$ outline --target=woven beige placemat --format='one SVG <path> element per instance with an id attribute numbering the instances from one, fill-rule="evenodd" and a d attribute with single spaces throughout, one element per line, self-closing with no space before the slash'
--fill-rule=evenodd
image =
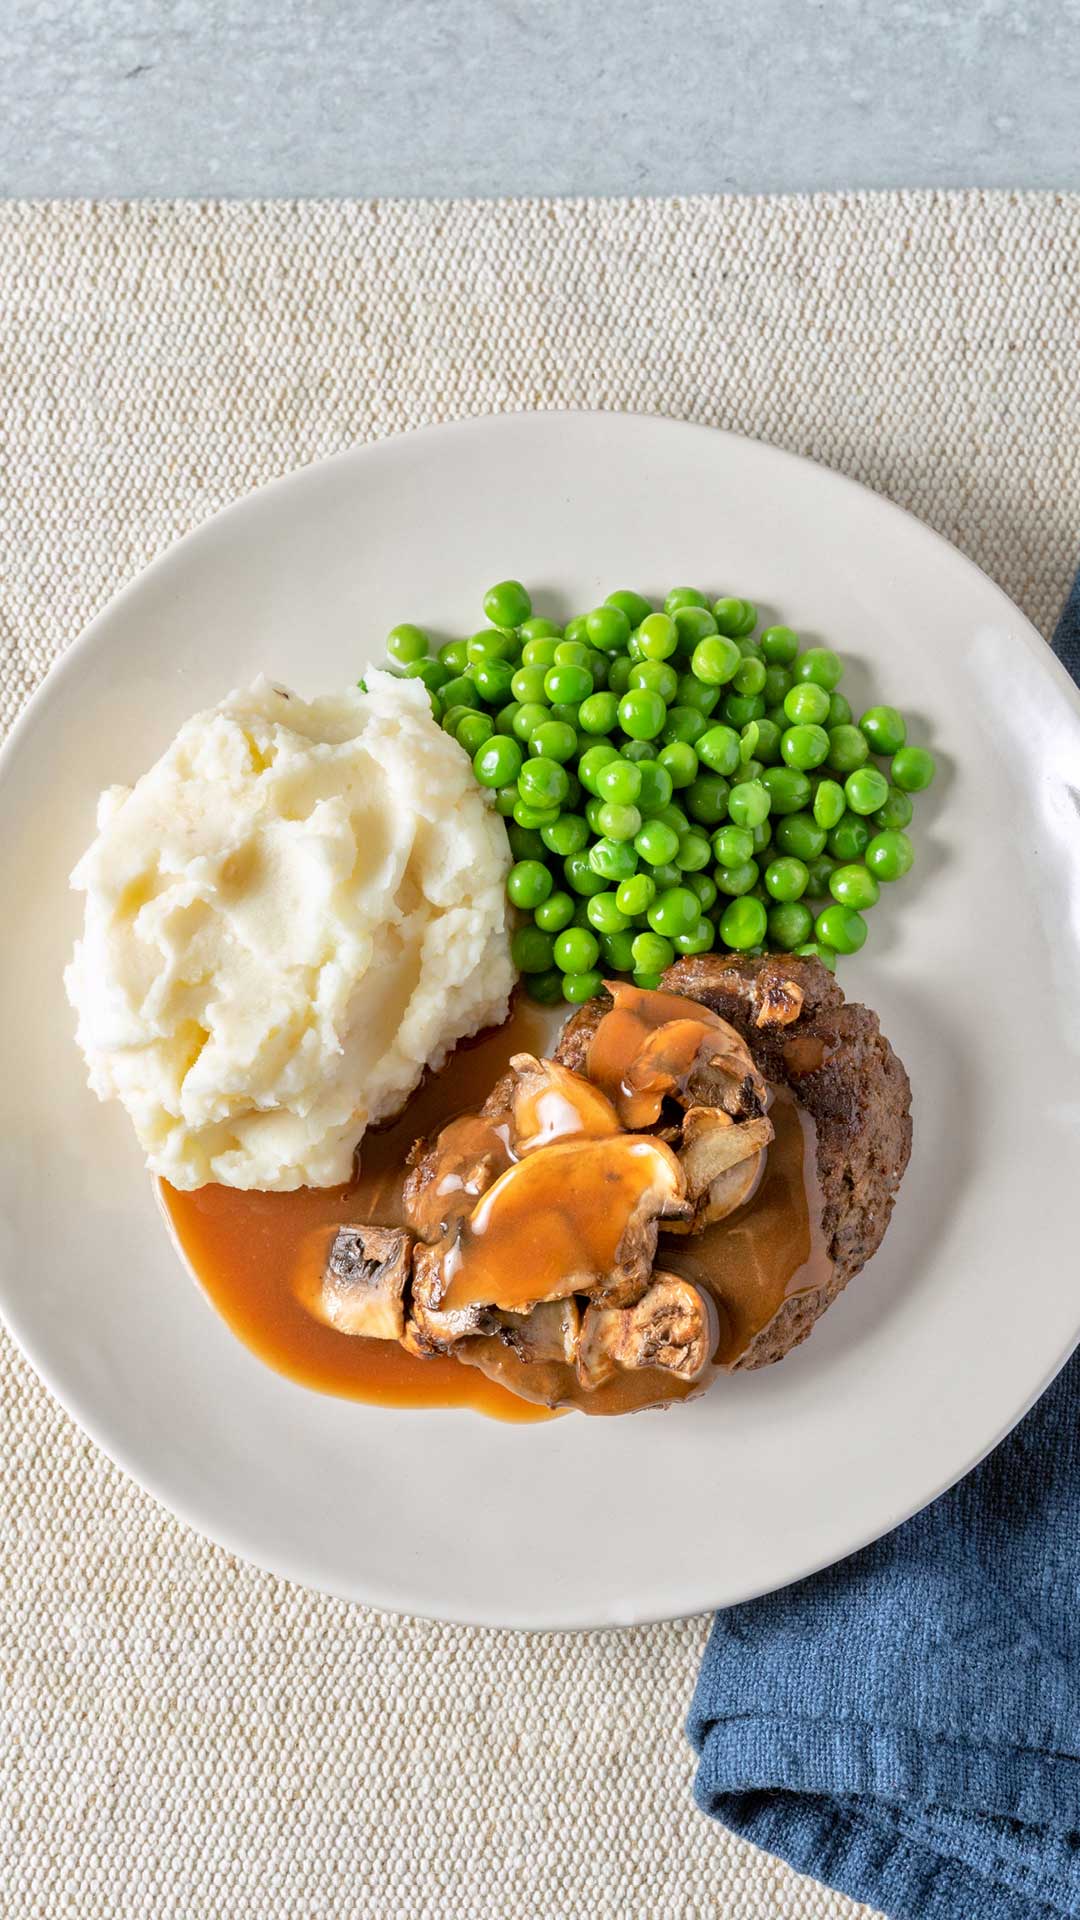
<path id="1" fill-rule="evenodd" d="M 0 206 L 0 726 L 8 724 L 51 662 L 105 599 L 175 537 L 252 486 L 355 442 L 433 421 L 512 408 L 603 407 L 660 412 L 753 433 L 841 467 L 908 506 L 975 557 L 1046 631 L 1062 599 L 1080 540 L 1078 376 L 1080 197 L 977 195 L 605 203 Z M 631 1633 L 523 1639 L 384 1616 L 293 1588 L 227 1556 L 176 1524 L 83 1440 L 6 1342 L 0 1352 L 2 1490 L 0 1912 L 24 1920 L 279 1920 L 550 1915 L 768 1920 L 852 1920 L 861 1910 L 736 1841 L 694 1812 L 682 1726 L 707 1625 L 703 1619 Z M 4 938 L 18 937 L 17 903 L 10 903 Z"/>

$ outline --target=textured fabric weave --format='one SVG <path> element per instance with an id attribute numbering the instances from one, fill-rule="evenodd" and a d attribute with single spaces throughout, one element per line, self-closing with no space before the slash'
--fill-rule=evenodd
<path id="1" fill-rule="evenodd" d="M 1048 631 L 1072 574 L 1079 514 L 1076 356 L 1080 197 L 882 195 L 785 201 L 249 206 L 0 206 L 0 725 L 10 722 L 55 656 L 113 591 L 179 534 L 252 486 L 358 441 L 437 420 L 512 408 L 594 406 L 666 413 L 755 434 L 838 466 L 908 506 L 967 551 Z M 696 1812 L 682 1728 L 708 1624 L 702 1620 L 618 1635 L 522 1639 L 383 1616 L 291 1588 L 229 1558 L 176 1525 L 80 1437 L 6 1342 L 0 1350 L 2 1573 L 0 1584 L 0 1911 L 27 1920 L 330 1920 L 548 1916 L 848 1920 L 865 1910 L 790 1873 Z"/>

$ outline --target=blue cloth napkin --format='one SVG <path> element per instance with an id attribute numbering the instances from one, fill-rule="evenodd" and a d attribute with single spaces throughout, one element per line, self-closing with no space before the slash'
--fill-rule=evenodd
<path id="1" fill-rule="evenodd" d="M 688 1734 L 700 1755 L 695 1791 L 701 1809 L 794 1867 L 903 1920 L 1080 1920 L 1080 1353 L 1012 1435 L 967 1479 L 893 1534 L 833 1568 L 790 1589 L 716 1615 L 692 1706 Z M 1080 683 L 1080 574 L 1053 637 L 1054 650 Z"/>

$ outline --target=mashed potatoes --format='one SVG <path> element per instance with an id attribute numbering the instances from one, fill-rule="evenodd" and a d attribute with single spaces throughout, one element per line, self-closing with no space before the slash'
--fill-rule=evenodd
<path id="1" fill-rule="evenodd" d="M 368 694 L 350 691 L 308 703 L 262 679 L 187 722 L 163 757 L 131 788 L 112 788 L 101 797 L 98 836 L 75 870 L 71 883 L 86 893 L 85 928 L 65 977 L 94 1092 L 123 1101 L 152 1170 L 183 1189 L 215 1181 L 243 1188 L 280 1189 L 345 1182 L 363 1128 L 396 1112 L 427 1066 L 437 1066 L 457 1040 L 504 1018 L 513 977 L 503 894 L 510 855 L 502 820 L 487 808 L 462 750 L 434 724 L 423 685 L 372 672 Z"/>

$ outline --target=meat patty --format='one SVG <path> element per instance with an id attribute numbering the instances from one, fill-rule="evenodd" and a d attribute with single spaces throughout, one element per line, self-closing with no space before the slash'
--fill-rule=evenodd
<path id="1" fill-rule="evenodd" d="M 786 1084 L 816 1124 L 818 1177 L 824 1200 L 822 1227 L 832 1267 L 826 1284 L 791 1297 L 742 1353 L 735 1365 L 748 1369 L 777 1361 L 808 1336 L 813 1324 L 880 1246 L 911 1150 L 910 1084 L 904 1066 L 882 1034 L 873 1011 L 846 999 L 831 973 L 814 957 L 771 955 L 757 957 L 704 955 L 680 960 L 663 976 L 662 989 L 689 997 L 714 1010 L 743 1036 L 761 1073 L 773 1083 Z M 610 1003 L 606 996 L 586 1002 L 564 1026 L 554 1057 L 572 1069 L 583 1072 L 590 1041 Z M 785 1024 L 756 1024 L 764 1008 L 780 999 L 784 982 L 793 981 L 803 996 L 798 1018 Z M 492 1103 L 507 1100 L 502 1082 L 493 1092 Z"/>

